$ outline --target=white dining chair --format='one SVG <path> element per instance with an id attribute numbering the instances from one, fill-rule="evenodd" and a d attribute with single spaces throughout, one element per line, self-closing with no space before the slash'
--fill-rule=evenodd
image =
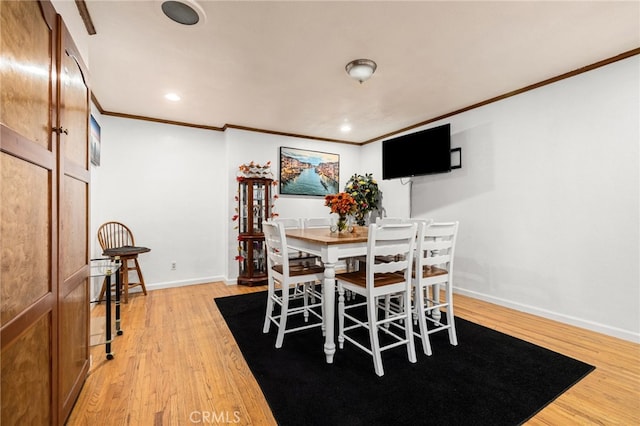
<path id="1" fill-rule="evenodd" d="M 301 227 L 305 229 L 314 228 L 323 228 L 330 229 L 332 223 L 331 218 L 327 216 L 327 217 L 310 217 L 301 218 Z M 318 257 L 318 263 L 320 260 Z"/>
<path id="2" fill-rule="evenodd" d="M 316 327 L 323 327 L 323 310 L 322 295 L 319 290 L 320 286 L 315 284 L 324 278 L 324 269 L 321 265 L 290 262 L 290 255 L 286 237 L 284 224 L 272 221 L 264 221 L 263 226 L 267 256 L 268 288 L 267 303 L 263 328 L 263 333 L 268 333 L 272 322 L 276 325 L 278 329 L 275 347 L 278 348 L 282 347 L 285 334 Z M 301 314 L 304 318 L 304 322 L 287 328 L 288 318 Z"/>
<path id="3" fill-rule="evenodd" d="M 296 264 L 300 264 L 308 266 L 312 264 L 321 265 L 321 262 L 318 256 L 298 250 L 294 247 L 289 247 L 289 261 L 290 265 Z M 280 224 L 286 229 L 292 229 L 305 227 L 304 226 L 306 219 L 300 218 L 278 217 L 271 220 Z M 296 286 L 295 293 L 297 294 L 305 289 L 303 283 Z M 315 298 L 312 293 L 311 298 L 312 303 L 315 303 Z M 310 283 L 306 284 L 310 286 Z"/>
<path id="4" fill-rule="evenodd" d="M 332 225 L 332 221 L 331 217 L 327 216 L 325 217 L 311 217 L 302 219 L 303 224 L 303 228 L 328 228 Z"/>
<path id="5" fill-rule="evenodd" d="M 289 259 L 291 263 L 310 263 L 316 261 L 316 256 L 314 256 L 304 252 L 290 248 L 289 254 L 290 258 Z M 302 227 L 302 219 L 300 218 L 277 217 L 270 220 L 280 224 L 286 229 L 293 229 Z"/>
<path id="6" fill-rule="evenodd" d="M 408 220 L 407 218 L 397 217 L 376 217 L 376 224 L 384 224 L 399 223 L 403 223 L 407 221 Z"/>
<path id="7" fill-rule="evenodd" d="M 448 330 L 450 345 L 458 345 L 455 323 L 453 295 L 453 268 L 456 243 L 459 223 L 455 222 L 421 222 L 418 232 L 415 261 L 412 282 L 414 293 L 413 298 L 414 312 L 418 320 L 419 328 L 419 333 L 415 333 L 422 341 L 423 350 L 426 355 L 432 355 L 432 350 L 429 335 L 440 331 Z M 441 321 L 441 310 L 446 311 L 446 322 Z M 441 287 L 444 287 L 444 299 L 441 301 Z"/>
<path id="8" fill-rule="evenodd" d="M 302 227 L 302 220 L 299 218 L 279 217 L 275 217 L 277 218 L 270 219 L 274 222 L 281 224 L 286 228 L 298 228 Z"/>
<path id="9" fill-rule="evenodd" d="M 416 240 L 417 225 L 413 223 L 380 225 L 374 224 L 369 226 L 365 270 L 336 274 L 339 295 L 338 312 L 338 346 L 342 349 L 346 340 L 373 357 L 375 371 L 378 376 L 384 375 L 382 360 L 382 352 L 405 344 L 409 361 L 415 364 L 416 360 L 412 320 L 411 303 L 404 303 L 400 310 L 388 312 L 385 316 L 379 315 L 377 299 L 390 295 L 400 294 L 405 300 L 410 300 L 411 288 L 411 272 Z M 344 293 L 347 289 L 365 298 L 364 302 L 345 303 Z M 359 339 L 356 334 L 359 328 L 368 329 L 369 343 Z M 384 333 L 392 342 L 381 345 L 379 334 Z M 366 306 L 366 318 L 354 311 Z M 390 261 L 379 261 L 375 259 L 380 256 L 398 259 Z M 394 327 L 385 327 L 386 323 Z"/>

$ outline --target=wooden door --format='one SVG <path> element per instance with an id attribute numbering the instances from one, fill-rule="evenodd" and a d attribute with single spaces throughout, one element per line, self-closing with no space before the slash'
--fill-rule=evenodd
<path id="1" fill-rule="evenodd" d="M 59 16 L 61 47 L 59 51 L 58 91 L 59 97 L 59 110 L 56 131 L 58 138 L 59 165 L 58 172 L 58 280 L 59 284 L 58 303 L 58 349 L 60 424 L 67 418 L 80 391 L 89 369 L 89 231 L 89 154 L 88 150 L 89 130 L 89 104 L 90 96 L 87 80 L 87 71 L 69 33 Z"/>
<path id="2" fill-rule="evenodd" d="M 1 362 L 1 424 L 56 424 L 58 418 L 56 384 L 58 380 L 56 367 L 58 306 L 57 257 L 57 146 L 51 130 L 56 120 L 55 78 L 57 37 L 56 14 L 51 5 L 32 2 L 1 1 L 0 6 L 0 80 L 0 103 L 1 247 L 0 252 Z"/>

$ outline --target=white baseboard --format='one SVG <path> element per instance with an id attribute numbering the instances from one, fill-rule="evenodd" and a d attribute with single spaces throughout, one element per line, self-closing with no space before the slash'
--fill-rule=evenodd
<path id="1" fill-rule="evenodd" d="M 157 283 L 146 283 L 146 287 L 148 291 L 168 288 L 188 286 L 193 285 L 210 283 L 215 282 L 226 282 L 224 276 L 213 276 L 209 277 L 202 277 L 193 279 L 183 280 L 169 281 Z M 136 287 L 130 292 L 136 291 L 140 291 L 140 287 Z"/>
<path id="2" fill-rule="evenodd" d="M 631 331 L 621 329 L 594 322 L 589 320 L 574 317 L 523 304 L 460 288 L 454 286 L 454 292 L 459 294 L 516 310 L 578 327 L 636 343 L 640 343 L 640 333 L 635 333 Z"/>
<path id="3" fill-rule="evenodd" d="M 203 277 L 195 279 L 170 281 L 157 283 L 146 283 L 146 287 L 147 291 L 151 291 L 156 290 L 170 288 L 181 287 L 193 285 L 206 284 L 216 282 L 222 282 L 226 285 L 237 285 L 237 280 L 229 280 L 222 276 L 212 276 L 210 277 Z M 137 286 L 130 289 L 130 294 L 143 292 L 140 286 Z M 91 303 L 90 309 L 93 309 L 96 305 L 96 303 Z"/>

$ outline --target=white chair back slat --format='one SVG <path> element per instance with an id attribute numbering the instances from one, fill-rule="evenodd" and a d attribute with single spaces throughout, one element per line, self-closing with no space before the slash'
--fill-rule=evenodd
<path id="1" fill-rule="evenodd" d="M 425 239 L 423 242 L 423 248 L 427 250 L 447 250 L 452 247 L 453 243 L 452 240 L 441 240 Z M 430 238 L 429 236 L 424 238 Z"/>
<path id="2" fill-rule="evenodd" d="M 457 222 L 453 223 L 432 222 L 430 227 L 426 236 L 431 237 L 452 237 L 455 233 L 458 227 Z"/>
<path id="3" fill-rule="evenodd" d="M 279 223 L 283 225 L 285 229 L 295 228 L 299 228 L 302 227 L 302 223 L 301 219 L 297 218 L 279 218 L 281 217 L 272 219 L 273 222 Z"/>
<path id="4" fill-rule="evenodd" d="M 424 223 L 418 231 L 418 239 L 416 251 L 416 263 L 418 267 L 425 266 L 444 265 L 446 269 L 450 269 L 454 254 L 455 242 L 458 224 L 456 223 L 432 223 L 428 224 Z"/>
<path id="5" fill-rule="evenodd" d="M 283 246 L 283 239 L 281 235 L 281 228 L 276 222 L 270 221 L 265 221 L 263 224 L 263 231 L 265 239 L 265 247 L 267 251 L 267 264 L 270 269 L 277 265 L 283 265 L 283 267 L 288 267 L 288 258 L 282 254 L 287 252 L 286 247 Z"/>
<path id="6" fill-rule="evenodd" d="M 377 273 L 388 273 L 403 272 L 403 275 L 406 270 L 409 262 L 403 261 L 393 261 L 391 262 L 383 262 L 373 265 L 373 270 L 374 274 Z"/>
<path id="7" fill-rule="evenodd" d="M 449 262 L 450 261 L 450 257 L 449 255 L 446 255 L 442 256 L 429 256 L 424 258 L 423 260 L 423 264 L 426 265 L 430 266 L 443 265 Z"/>
<path id="8" fill-rule="evenodd" d="M 302 218 L 302 228 L 321 228 L 330 227 L 332 223 L 330 217 L 315 217 L 311 218 Z"/>
<path id="9" fill-rule="evenodd" d="M 404 223 L 407 219 L 399 217 L 377 217 L 376 219 L 376 223 L 377 225 L 388 224 L 393 224 Z"/>
<path id="10" fill-rule="evenodd" d="M 379 273 L 402 272 L 408 280 L 409 279 L 416 239 L 417 225 L 414 223 L 396 223 L 392 224 L 377 224 L 369 226 L 368 236 L 367 263 L 366 267 L 367 281 L 367 286 L 373 286 L 374 282 L 374 274 Z M 375 261 L 376 257 L 384 257 L 385 261 Z M 390 256 L 393 260 L 387 260 Z"/>

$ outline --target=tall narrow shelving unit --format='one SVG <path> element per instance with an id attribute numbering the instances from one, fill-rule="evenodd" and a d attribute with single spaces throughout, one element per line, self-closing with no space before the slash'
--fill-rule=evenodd
<path id="1" fill-rule="evenodd" d="M 270 217 L 271 199 L 272 195 L 270 191 L 273 180 L 269 178 L 253 177 L 247 177 L 239 180 L 238 210 L 239 232 L 238 240 L 241 259 L 239 263 L 239 274 L 237 284 L 251 286 L 267 284 L 267 276 L 264 235 L 262 229 L 262 222 Z"/>

